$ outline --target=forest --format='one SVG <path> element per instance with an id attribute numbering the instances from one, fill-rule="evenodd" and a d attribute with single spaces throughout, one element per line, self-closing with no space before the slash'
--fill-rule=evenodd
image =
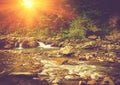
<path id="1" fill-rule="evenodd" d="M 120 85 L 120 0 L 0 0 L 0 85 Z"/>

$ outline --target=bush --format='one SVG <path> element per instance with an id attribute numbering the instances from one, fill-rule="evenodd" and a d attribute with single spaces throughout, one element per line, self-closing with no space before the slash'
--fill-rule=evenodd
<path id="1" fill-rule="evenodd" d="M 61 37 L 64 38 L 68 38 L 69 30 L 67 29 L 61 29 L 60 32 Z"/>
<path id="2" fill-rule="evenodd" d="M 88 18 L 85 16 L 82 16 L 78 17 L 74 20 L 72 21 L 70 25 L 69 32 L 68 36 L 70 37 L 81 38 L 85 38 L 87 31 L 91 31 L 96 32 L 98 29 L 94 22 L 93 22 Z"/>

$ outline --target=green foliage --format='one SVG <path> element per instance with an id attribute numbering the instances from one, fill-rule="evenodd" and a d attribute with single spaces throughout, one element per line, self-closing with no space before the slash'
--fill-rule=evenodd
<path id="1" fill-rule="evenodd" d="M 96 32 L 98 29 L 96 25 L 88 18 L 85 16 L 80 16 L 82 17 L 77 17 L 76 19 L 71 22 L 68 36 L 70 37 L 81 38 L 85 38 L 87 31 L 91 31 Z"/>
<path id="2" fill-rule="evenodd" d="M 68 29 L 61 29 L 60 32 L 61 37 L 64 38 L 68 38 L 69 36 L 68 37 L 69 31 Z"/>

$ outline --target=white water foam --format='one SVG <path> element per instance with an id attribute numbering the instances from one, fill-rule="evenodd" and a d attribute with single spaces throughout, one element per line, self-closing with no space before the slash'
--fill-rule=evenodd
<path id="1" fill-rule="evenodd" d="M 41 42 L 38 41 L 39 47 L 46 48 L 54 48 L 56 47 L 52 47 L 51 45 L 46 45 L 45 43 Z"/>
<path id="2" fill-rule="evenodd" d="M 23 49 L 22 44 L 23 43 L 19 43 L 19 44 L 18 48 L 15 49 Z"/>

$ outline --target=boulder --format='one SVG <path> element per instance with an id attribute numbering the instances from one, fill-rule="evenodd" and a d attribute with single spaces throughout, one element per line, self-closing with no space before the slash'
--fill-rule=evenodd
<path id="1" fill-rule="evenodd" d="M 24 40 L 22 43 L 22 47 L 25 48 L 35 48 L 39 46 L 38 42 L 35 40 L 31 40 L 27 39 L 29 40 Z"/>
<path id="2" fill-rule="evenodd" d="M 112 79 L 108 77 L 105 77 L 101 83 L 100 85 L 115 85 Z"/>
<path id="3" fill-rule="evenodd" d="M 11 39 L 5 38 L 4 39 L 0 39 L 0 49 L 11 49 L 15 47 L 15 41 Z"/>
<path id="4" fill-rule="evenodd" d="M 1 39 L 0 42 L 0 49 L 3 49 L 5 44 L 5 40 L 3 39 Z"/>
<path id="5" fill-rule="evenodd" d="M 6 44 L 3 48 L 4 49 L 12 49 L 14 46 L 10 44 Z"/>
<path id="6" fill-rule="evenodd" d="M 59 52 L 59 53 L 63 55 L 70 56 L 72 53 L 73 55 L 73 47 L 71 46 L 66 46 L 62 48 L 61 48 Z"/>

